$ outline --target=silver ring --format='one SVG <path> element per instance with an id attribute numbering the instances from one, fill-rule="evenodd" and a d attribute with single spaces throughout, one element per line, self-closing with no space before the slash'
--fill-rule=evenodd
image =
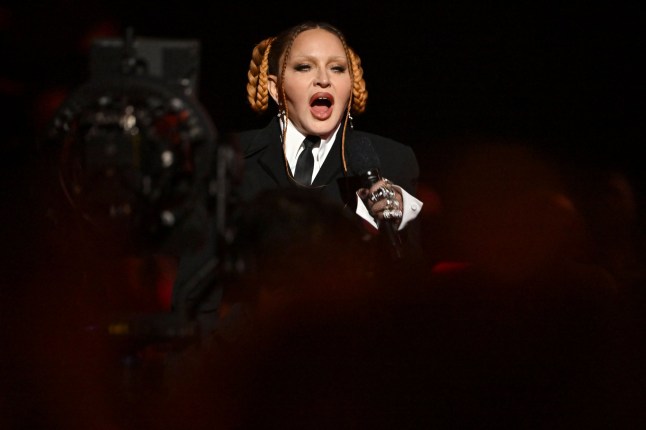
<path id="1" fill-rule="evenodd" d="M 398 218 L 396 219 L 402 218 L 403 214 L 401 210 L 397 209 L 392 210 L 388 209 L 383 211 L 383 215 L 384 219 L 389 220 L 389 219 Z"/>
<path id="2" fill-rule="evenodd" d="M 381 188 L 377 190 L 377 191 L 370 194 L 369 199 L 371 202 L 375 203 L 381 199 L 383 198 L 383 192 Z"/>
<path id="3" fill-rule="evenodd" d="M 370 194 L 369 200 L 375 203 L 380 200 L 389 195 L 390 195 L 389 190 L 382 186 L 376 191 Z"/>

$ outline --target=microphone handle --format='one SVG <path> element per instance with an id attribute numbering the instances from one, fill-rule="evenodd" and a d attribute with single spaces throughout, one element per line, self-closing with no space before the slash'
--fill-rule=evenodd
<path id="1" fill-rule="evenodd" d="M 390 243 L 392 246 L 391 252 L 394 259 L 399 259 L 403 258 L 402 242 L 401 238 L 392 221 L 384 219 L 380 224 L 380 230 L 386 234 Z M 369 188 L 382 179 L 378 168 L 374 168 L 367 171 L 362 175 L 363 179 L 363 187 Z"/>

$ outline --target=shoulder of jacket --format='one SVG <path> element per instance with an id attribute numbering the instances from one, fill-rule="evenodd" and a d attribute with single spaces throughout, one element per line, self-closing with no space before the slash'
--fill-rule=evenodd
<path id="1" fill-rule="evenodd" d="M 279 139 L 279 133 L 281 129 L 277 128 L 276 121 L 270 121 L 266 127 L 239 131 L 235 133 L 238 146 L 243 155 L 246 157 L 250 156 L 268 147 L 275 139 Z"/>
<path id="2" fill-rule="evenodd" d="M 410 148 L 409 146 L 403 143 L 392 138 L 365 131 L 353 131 L 358 136 L 364 136 L 370 139 L 370 140 L 376 148 L 393 148 L 391 149 L 400 148 Z"/>

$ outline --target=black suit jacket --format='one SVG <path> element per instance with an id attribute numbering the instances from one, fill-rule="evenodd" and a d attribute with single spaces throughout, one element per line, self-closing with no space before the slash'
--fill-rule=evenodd
<path id="1" fill-rule="evenodd" d="M 356 203 L 355 191 L 359 187 L 356 181 L 344 173 L 342 159 L 342 132 L 338 133 L 333 146 L 312 184 L 313 188 L 304 188 L 293 181 L 287 170 L 281 138 L 282 132 L 278 119 L 274 117 L 265 128 L 240 132 L 236 137 L 238 148 L 243 158 L 241 179 L 233 185 L 229 199 L 232 209 L 231 219 L 238 217 L 243 213 L 254 210 L 253 202 L 261 193 L 284 189 L 303 188 L 322 195 L 326 203 L 333 202 L 354 212 Z M 217 309 L 221 300 L 222 290 L 217 284 L 217 262 L 223 251 L 222 239 L 215 232 L 215 223 L 212 223 L 206 246 L 181 257 L 175 282 L 173 296 L 173 309 L 191 309 L 190 314 L 198 319 L 204 314 L 204 325 L 215 321 L 212 315 Z M 349 129 L 346 138 L 346 148 L 359 139 L 369 139 L 379 159 L 381 176 L 387 178 L 415 196 L 419 170 L 417 159 L 411 148 L 396 141 L 370 133 Z M 409 254 L 418 253 L 420 232 L 417 220 L 408 224 L 401 236 L 405 247 L 410 250 Z"/>
<path id="2" fill-rule="evenodd" d="M 265 128 L 246 131 L 239 134 L 239 143 L 244 159 L 242 183 L 236 188 L 235 195 L 240 201 L 245 202 L 251 200 L 262 191 L 280 188 L 298 187 L 287 172 L 281 139 L 282 131 L 278 119 L 274 118 Z M 381 175 L 403 188 L 412 195 L 416 195 L 419 167 L 415 154 L 410 147 L 391 139 L 377 135 L 348 128 L 346 139 L 346 149 L 359 139 L 369 139 L 380 161 L 380 168 Z M 343 170 L 342 157 L 342 130 L 340 130 L 331 150 L 313 181 L 312 186 L 317 188 L 325 197 L 338 203 L 354 207 L 354 182 L 352 177 L 346 177 Z"/>

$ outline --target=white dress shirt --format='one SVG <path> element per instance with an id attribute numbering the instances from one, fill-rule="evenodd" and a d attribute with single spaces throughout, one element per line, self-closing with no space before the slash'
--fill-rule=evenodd
<path id="1" fill-rule="evenodd" d="M 286 137 L 284 144 L 284 149 L 285 155 L 292 173 L 294 172 L 298 157 L 304 148 L 303 142 L 306 136 L 301 133 L 295 128 L 291 122 L 288 122 Z M 402 210 L 403 214 L 398 230 L 405 228 L 407 224 L 418 216 L 423 206 L 422 202 L 394 183 L 393 186 L 401 193 L 403 200 Z M 316 176 L 333 145 L 341 125 L 341 123 L 329 139 L 322 139 L 318 147 L 312 147 L 312 154 L 314 158 L 314 164 L 312 177 L 312 181 Z M 359 216 L 371 224 L 374 228 L 378 229 L 378 222 L 371 215 L 361 199 L 359 197 L 356 212 Z"/>

